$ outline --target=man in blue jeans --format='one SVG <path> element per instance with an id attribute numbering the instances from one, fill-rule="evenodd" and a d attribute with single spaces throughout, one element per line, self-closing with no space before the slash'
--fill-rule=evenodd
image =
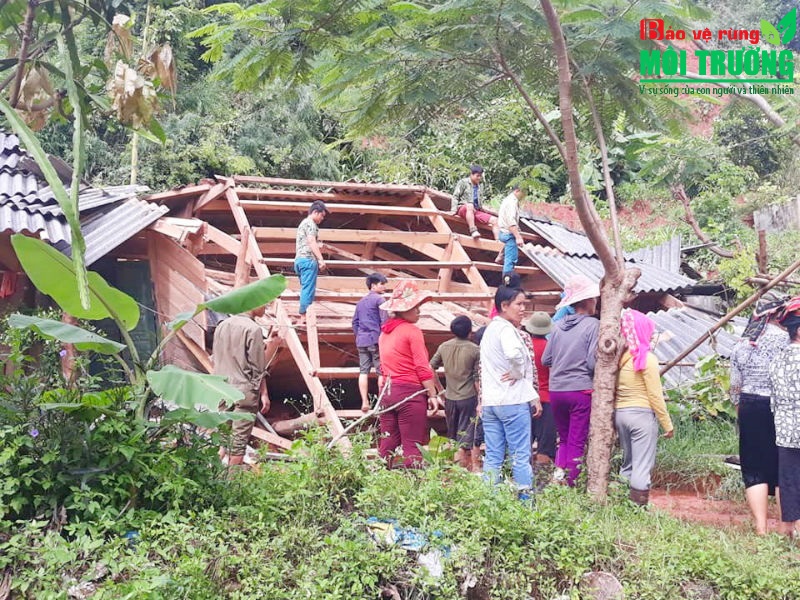
<path id="1" fill-rule="evenodd" d="M 295 324 L 304 326 L 308 307 L 313 303 L 316 290 L 317 277 L 320 269 L 325 269 L 325 262 L 322 256 L 318 238 L 320 225 L 328 213 L 325 203 L 318 199 L 311 204 L 308 216 L 298 225 L 296 240 L 296 254 L 294 264 L 294 270 L 300 278 L 300 299 L 299 318 Z"/>
<path id="2" fill-rule="evenodd" d="M 505 245 L 503 253 L 503 274 L 512 271 L 518 259 L 518 246 L 525 245 L 519 229 L 519 203 L 525 199 L 527 193 L 518 185 L 513 187 L 512 191 L 502 202 L 498 213 L 499 239 Z"/>

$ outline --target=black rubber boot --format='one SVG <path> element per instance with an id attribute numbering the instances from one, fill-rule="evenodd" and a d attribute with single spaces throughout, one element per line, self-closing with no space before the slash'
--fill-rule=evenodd
<path id="1" fill-rule="evenodd" d="M 649 490 L 639 490 L 632 488 L 630 490 L 629 497 L 631 501 L 640 506 L 645 507 L 649 504 Z"/>

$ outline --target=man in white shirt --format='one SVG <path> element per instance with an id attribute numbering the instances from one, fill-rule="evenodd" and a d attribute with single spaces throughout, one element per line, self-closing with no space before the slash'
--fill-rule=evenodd
<path id="1" fill-rule="evenodd" d="M 503 255 L 503 274 L 512 271 L 518 259 L 518 247 L 524 244 L 519 227 L 519 203 L 526 198 L 526 192 L 517 184 L 502 202 L 498 213 L 499 240 L 505 244 Z"/>

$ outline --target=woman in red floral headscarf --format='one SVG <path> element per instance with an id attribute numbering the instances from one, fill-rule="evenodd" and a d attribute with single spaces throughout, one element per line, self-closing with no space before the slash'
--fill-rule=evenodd
<path id="1" fill-rule="evenodd" d="M 659 371 L 658 359 L 650 350 L 651 339 L 655 330 L 655 323 L 641 312 L 626 308 L 621 319 L 621 332 L 628 347 L 621 357 L 617 386 L 615 422 L 623 452 L 623 462 L 620 474 L 630 485 L 630 500 L 642 506 L 649 502 L 650 474 L 655 462 L 659 423 L 665 432 L 664 437 L 673 437 L 674 428 L 665 405 Z"/>
<path id="2" fill-rule="evenodd" d="M 412 280 L 399 280 L 389 300 L 378 307 L 390 313 L 390 317 L 382 326 L 379 341 L 379 351 L 382 375 L 387 379 L 389 388 L 380 404 L 382 409 L 398 404 L 397 408 L 380 415 L 380 435 L 379 454 L 393 467 L 393 453 L 398 447 L 402 447 L 404 468 L 417 468 L 423 463 L 419 446 L 427 443 L 428 430 L 427 419 L 428 410 L 436 410 L 438 402 L 429 356 L 422 332 L 416 325 L 420 315 L 419 306 L 430 299 L 430 294 L 420 291 Z M 413 395 L 414 397 L 401 405 L 401 401 Z"/>

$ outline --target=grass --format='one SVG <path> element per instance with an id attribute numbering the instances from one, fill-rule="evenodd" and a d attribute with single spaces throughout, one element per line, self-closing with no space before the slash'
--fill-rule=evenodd
<path id="1" fill-rule="evenodd" d="M 672 439 L 660 439 L 653 477 L 654 486 L 670 488 L 693 489 L 726 498 L 742 498 L 741 476 L 739 471 L 726 466 L 723 461 L 724 457 L 738 454 L 738 434 L 735 423 L 722 419 L 695 420 L 688 416 L 679 415 L 672 415 L 676 433 Z"/>
<path id="2" fill-rule="evenodd" d="M 617 576 L 630 599 L 667 599 L 689 597 L 698 589 L 711 599 L 800 598 L 800 566 L 790 542 L 776 536 L 761 538 L 737 531 L 715 530 L 683 523 L 657 511 L 642 511 L 619 495 L 604 505 L 594 504 L 582 491 L 558 486 L 546 489 L 532 506 L 518 502 L 509 489 L 487 487 L 479 478 L 453 467 L 435 465 L 421 472 L 386 471 L 380 463 L 366 461 L 355 451 L 349 458 L 326 450 L 314 433 L 296 449 L 294 462 L 265 463 L 259 473 L 239 473 L 206 509 L 147 518 L 130 541 L 110 523 L 105 526 L 69 523 L 60 531 L 51 530 L 46 522 L 0 523 L 0 582 L 4 571 L 10 578 L 13 598 L 66 598 L 69 587 L 81 582 L 96 587 L 94 598 L 233 599 L 266 598 L 273 600 L 380 598 L 383 590 L 399 599 L 542 599 L 583 597 L 579 583 L 586 572 L 602 569 Z M 417 555 L 394 547 L 380 548 L 369 538 L 365 524 L 369 516 L 394 519 L 428 536 L 446 555 L 443 576 L 434 579 L 417 561 Z M 722 448 L 722 432 L 716 446 L 709 442 L 701 452 Z M 683 443 L 679 437 L 673 451 L 677 457 Z"/>

